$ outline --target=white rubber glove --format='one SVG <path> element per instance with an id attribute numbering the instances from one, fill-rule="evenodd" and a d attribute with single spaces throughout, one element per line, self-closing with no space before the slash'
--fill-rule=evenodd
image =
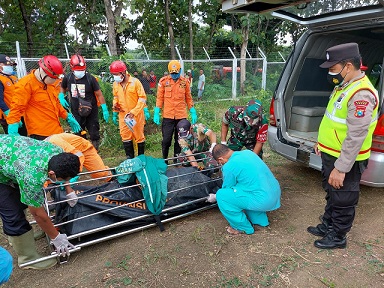
<path id="1" fill-rule="evenodd" d="M 75 248 L 75 246 L 70 243 L 67 238 L 67 235 L 65 234 L 60 234 L 54 239 L 52 239 L 52 242 L 55 247 L 58 254 L 63 256 L 67 255 L 68 257 L 70 254 L 69 248 Z"/>
<path id="2" fill-rule="evenodd" d="M 212 153 L 213 149 L 216 145 L 216 144 L 214 141 L 211 145 L 210 149 L 209 150 L 210 153 Z"/>
<path id="3" fill-rule="evenodd" d="M 216 199 L 216 194 L 213 194 L 211 192 L 207 198 L 206 202 L 212 203 L 216 203 L 217 202 Z"/>
<path id="4" fill-rule="evenodd" d="M 221 141 L 221 144 L 226 145 L 227 145 L 227 142 L 225 141 Z"/>
<path id="5" fill-rule="evenodd" d="M 78 200 L 78 198 L 75 192 L 72 192 L 66 195 L 67 200 L 68 199 L 67 203 L 72 207 L 73 207 L 77 204 Z"/>

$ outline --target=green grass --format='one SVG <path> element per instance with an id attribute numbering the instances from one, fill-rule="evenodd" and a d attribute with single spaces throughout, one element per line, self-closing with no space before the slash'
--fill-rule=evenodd
<path id="1" fill-rule="evenodd" d="M 251 95 L 233 100 L 225 100 L 219 101 L 212 96 L 208 96 L 206 101 L 195 102 L 195 106 L 198 114 L 198 122 L 205 125 L 216 133 L 218 142 L 220 141 L 221 123 L 223 115 L 230 106 L 237 105 L 245 105 L 251 99 L 259 99 L 264 104 L 264 112 L 268 117 L 269 109 L 269 104 L 272 93 L 264 91 L 253 91 Z M 110 120 L 110 123 L 106 123 L 102 120 L 100 120 L 100 129 L 101 137 L 100 154 L 107 165 L 113 167 L 125 160 L 125 156 L 118 128 Z M 161 131 L 161 127 L 153 123 L 153 106 L 155 101 L 153 99 L 149 101 L 148 106 L 151 113 L 151 118 L 146 125 L 145 129 L 146 143 L 146 150 L 145 154 L 154 157 L 161 157 L 161 142 L 162 138 Z M 111 101 L 109 93 L 104 93 L 107 101 Z M 271 156 L 272 162 L 275 156 Z M 108 107 L 112 106 L 109 102 Z M 99 118 L 102 119 L 101 113 Z M 173 151 L 172 146 L 170 151 Z"/>

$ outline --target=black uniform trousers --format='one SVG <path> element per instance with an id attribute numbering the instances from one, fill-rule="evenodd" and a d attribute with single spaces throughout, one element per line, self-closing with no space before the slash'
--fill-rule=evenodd
<path id="1" fill-rule="evenodd" d="M 22 127 L 18 129 L 18 133 L 22 136 L 23 136 L 27 137 L 28 135 L 24 119 L 24 117 L 21 117 L 21 122 L 22 120 L 23 125 Z M 5 119 L 6 118 L 1 118 L 0 121 L 0 123 L 3 129 L 5 134 L 8 134 L 8 125 Z"/>
<path id="2" fill-rule="evenodd" d="M 172 143 L 172 136 L 174 136 L 174 157 L 181 152 L 181 148 L 178 143 L 178 132 L 176 128 L 178 122 L 183 119 L 177 119 L 163 118 L 162 125 L 162 154 L 164 159 L 168 158 L 168 155 L 169 149 Z"/>
<path id="3" fill-rule="evenodd" d="M 74 117 L 80 125 L 83 131 L 86 130 L 88 131 L 90 140 L 92 141 L 96 141 L 100 140 L 100 126 L 98 117 L 99 111 L 97 105 L 92 105 L 92 109 L 90 114 L 88 116 L 84 117 L 80 116 L 77 110 L 72 107 L 72 113 Z M 87 135 L 82 135 L 81 132 L 76 134 L 77 135 L 87 139 Z"/>
<path id="4" fill-rule="evenodd" d="M 1 197 L 0 206 L 0 216 L 2 220 L 3 224 L 3 230 L 6 235 L 11 236 L 19 236 L 31 230 L 32 228 L 26 218 L 24 211 L 28 206 L 24 204 L 20 201 L 20 192 L 18 186 L 13 187 L 5 184 L 0 184 L 0 193 Z"/>
<path id="5" fill-rule="evenodd" d="M 340 235 L 344 235 L 351 230 L 355 215 L 355 208 L 358 203 L 359 197 L 361 176 L 368 164 L 368 160 L 356 161 L 349 172 L 345 174 L 343 185 L 340 189 L 333 188 L 328 182 L 330 174 L 334 168 L 334 164 L 337 158 L 326 153 L 322 152 L 321 154 L 322 162 L 322 184 L 323 188 L 326 192 L 326 204 L 323 218 L 331 224 L 335 232 Z"/>

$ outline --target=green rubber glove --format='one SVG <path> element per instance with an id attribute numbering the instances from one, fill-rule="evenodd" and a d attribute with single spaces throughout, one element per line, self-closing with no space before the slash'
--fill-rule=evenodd
<path id="1" fill-rule="evenodd" d="M 7 116 L 8 116 L 10 112 L 10 109 L 7 110 L 2 112 L 6 115 Z"/>
<path id="2" fill-rule="evenodd" d="M 196 123 L 198 118 L 197 115 L 196 109 L 193 107 L 188 111 L 190 111 L 191 117 L 191 123 L 194 124 Z"/>
<path id="3" fill-rule="evenodd" d="M 80 176 L 76 176 L 72 178 L 68 181 L 71 183 L 73 183 L 77 182 Z"/>
<path id="4" fill-rule="evenodd" d="M 154 110 L 154 116 L 153 120 L 155 124 L 160 125 L 160 111 L 161 109 L 159 107 L 155 107 Z"/>
<path id="5" fill-rule="evenodd" d="M 151 116 L 150 117 L 150 113 L 147 107 L 144 107 L 143 111 L 144 111 L 145 120 L 148 121 L 149 120 Z"/>
<path id="6" fill-rule="evenodd" d="M 20 136 L 18 132 L 19 127 L 19 123 L 14 123 L 12 124 L 8 124 L 8 134 L 11 135 L 15 135 Z"/>
<path id="7" fill-rule="evenodd" d="M 114 124 L 116 125 L 120 124 L 118 122 L 118 112 L 113 112 L 113 116 L 112 119 Z"/>
<path id="8" fill-rule="evenodd" d="M 81 127 L 74 117 L 71 113 L 68 113 L 67 119 L 66 119 L 71 128 L 71 130 L 75 133 L 79 133 L 81 131 Z"/>
<path id="9" fill-rule="evenodd" d="M 66 101 L 64 93 L 60 92 L 58 95 L 58 100 L 59 98 L 60 103 L 63 107 L 64 108 L 67 110 L 71 109 L 70 108 L 69 103 Z"/>
<path id="10" fill-rule="evenodd" d="M 107 108 L 107 106 L 104 102 L 104 104 L 101 104 L 101 106 L 103 113 L 103 117 L 106 123 L 108 123 L 109 119 L 109 112 Z"/>

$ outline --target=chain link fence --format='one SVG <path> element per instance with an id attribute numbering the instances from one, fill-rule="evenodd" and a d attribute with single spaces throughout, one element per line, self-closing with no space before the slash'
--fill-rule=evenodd
<path id="1" fill-rule="evenodd" d="M 240 59 L 240 53 L 239 49 L 225 47 L 212 49 L 208 52 L 204 47 L 195 48 L 195 60 L 183 59 L 183 56 L 190 56 L 187 52 L 182 50 L 177 52 L 181 62 L 183 75 L 191 69 L 193 79 L 191 92 L 193 97 L 197 99 L 199 75 L 202 69 L 205 76 L 205 88 L 202 100 L 212 101 L 235 98 L 246 96 L 256 98 L 260 90 L 273 91 L 276 85 L 284 65 L 286 55 L 284 56 L 280 53 L 273 53 L 266 56 L 260 49 L 254 48 L 247 50 L 246 59 Z M 66 74 L 70 73 L 69 57 L 78 51 L 86 58 L 87 71 L 97 77 L 106 99 L 112 99 L 110 84 L 114 83 L 113 78 L 109 71 L 109 66 L 111 62 L 119 58 L 127 64 L 129 73 L 133 75 L 143 82 L 147 81 L 150 74 L 155 75 L 156 81 L 150 84 L 150 89 L 146 89 L 147 94 L 153 96 L 147 98 L 154 104 L 158 81 L 167 73 L 170 59 L 169 48 L 161 51 L 146 51 L 144 45 L 134 50 L 130 50 L 118 57 L 107 56 L 108 47 L 102 47 L 98 49 L 99 55 L 92 54 L 84 47 L 71 47 L 64 44 L 60 52 L 58 56 L 62 63 Z M 17 61 L 17 74 L 19 79 L 38 67 L 38 58 L 16 57 L 13 52 L 10 56 Z M 15 46 L 19 49 L 17 55 L 25 55 L 25 44 Z M 241 85 L 241 73 L 245 73 L 243 85 Z M 91 58 L 100 55 L 106 55 L 101 58 Z"/>

